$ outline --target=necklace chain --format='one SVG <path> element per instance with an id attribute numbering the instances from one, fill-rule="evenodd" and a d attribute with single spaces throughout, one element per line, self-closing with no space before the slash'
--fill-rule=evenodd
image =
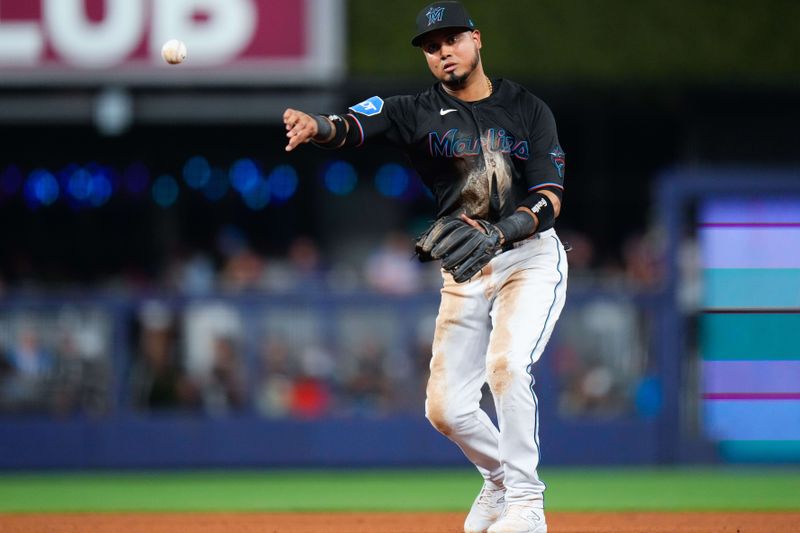
<path id="1" fill-rule="evenodd" d="M 493 85 L 491 81 L 487 75 L 486 79 L 488 86 L 490 96 L 493 92 Z"/>

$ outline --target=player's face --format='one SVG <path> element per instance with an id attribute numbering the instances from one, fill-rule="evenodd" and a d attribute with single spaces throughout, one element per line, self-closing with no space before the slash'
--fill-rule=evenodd
<path id="1" fill-rule="evenodd" d="M 429 67 L 434 76 L 447 86 L 457 88 L 464 85 L 467 79 L 480 63 L 480 52 L 481 44 L 479 31 L 462 31 L 446 29 L 432 32 L 426 36 L 421 45 Z"/>

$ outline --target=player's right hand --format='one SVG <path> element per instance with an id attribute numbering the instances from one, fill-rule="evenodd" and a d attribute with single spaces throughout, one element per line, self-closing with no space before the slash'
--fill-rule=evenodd
<path id="1" fill-rule="evenodd" d="M 286 136 L 290 139 L 285 149 L 288 153 L 301 144 L 309 142 L 318 132 L 318 127 L 316 121 L 310 116 L 303 112 L 289 108 L 284 112 L 283 119 L 287 132 Z"/>

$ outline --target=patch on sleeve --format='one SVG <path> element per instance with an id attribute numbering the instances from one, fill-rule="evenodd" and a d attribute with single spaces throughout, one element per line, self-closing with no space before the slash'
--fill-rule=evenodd
<path id="1" fill-rule="evenodd" d="M 360 103 L 349 108 L 351 111 L 367 116 L 373 116 L 381 113 L 385 102 L 378 96 L 374 96 Z"/>
<path id="2" fill-rule="evenodd" d="M 565 158 L 565 154 L 559 145 L 555 145 L 557 146 L 549 153 L 551 160 L 557 171 L 560 178 L 564 178 Z"/>

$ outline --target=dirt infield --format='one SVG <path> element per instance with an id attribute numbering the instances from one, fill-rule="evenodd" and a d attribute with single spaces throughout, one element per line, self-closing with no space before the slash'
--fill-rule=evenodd
<path id="1" fill-rule="evenodd" d="M 210 513 L 194 513 L 170 514 L 160 513 L 88 514 L 75 513 L 71 514 L 0 514 L 0 533 L 123 533 L 345 533 L 460 533 L 463 517 L 461 513 Z M 548 514 L 549 533 L 674 533 L 678 532 L 707 533 L 767 533 L 800 532 L 800 513 L 710 513 L 587 513 L 553 512 Z"/>

